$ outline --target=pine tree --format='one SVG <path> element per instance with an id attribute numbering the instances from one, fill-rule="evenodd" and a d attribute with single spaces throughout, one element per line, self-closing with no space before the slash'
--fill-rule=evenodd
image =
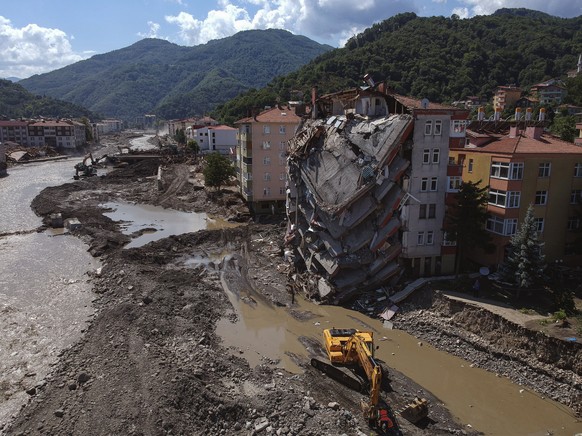
<path id="1" fill-rule="evenodd" d="M 501 273 L 504 280 L 510 283 L 514 283 L 518 288 L 518 298 L 521 289 L 531 287 L 541 280 L 545 266 L 545 257 L 542 252 L 542 245 L 538 238 L 537 227 L 535 222 L 533 206 L 530 204 L 525 217 L 519 229 L 512 237 L 510 243 L 511 246 L 509 256 L 501 269 Z"/>
<path id="2" fill-rule="evenodd" d="M 488 197 L 488 187 L 479 187 L 481 181 L 476 182 L 462 182 L 458 192 L 455 196 L 455 203 L 450 208 L 447 217 L 446 225 L 447 239 L 456 242 L 456 250 L 455 271 L 460 272 L 462 262 L 470 248 L 474 248 L 478 247 L 486 249 L 490 242 L 490 236 L 485 227 L 489 215 L 487 211 Z"/>

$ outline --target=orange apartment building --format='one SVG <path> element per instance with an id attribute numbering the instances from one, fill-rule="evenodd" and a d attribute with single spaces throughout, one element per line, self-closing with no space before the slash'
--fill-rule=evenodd
<path id="1" fill-rule="evenodd" d="M 295 112 L 295 108 L 287 106 L 277 106 L 265 110 L 255 116 L 242 119 L 235 122 L 238 126 L 236 161 L 237 177 L 241 193 L 254 213 L 270 213 L 284 211 L 286 198 L 286 165 L 288 142 L 295 134 L 301 119 Z"/>
<path id="2" fill-rule="evenodd" d="M 489 186 L 489 199 L 488 210 L 490 217 L 487 223 L 487 229 L 491 234 L 495 249 L 491 254 L 475 250 L 470 256 L 476 263 L 496 269 L 504 260 L 511 237 L 522 223 L 529 205 L 533 204 L 540 239 L 544 244 L 544 253 L 548 262 L 559 260 L 570 266 L 582 265 L 582 256 L 575 254 L 577 248 L 573 245 L 581 226 L 581 220 L 579 200 L 582 194 L 582 147 L 543 134 L 543 122 L 500 123 L 480 121 L 472 123 L 467 131 L 468 144 L 464 148 L 450 150 L 449 165 L 458 169 L 458 175 L 449 179 L 449 185 L 466 181 L 476 182 L 481 181 L 481 185 Z"/>
<path id="3" fill-rule="evenodd" d="M 514 86 L 500 86 L 496 88 L 493 99 L 493 108 L 500 108 L 502 112 L 506 107 L 510 107 L 514 105 L 521 96 L 521 89 Z"/>

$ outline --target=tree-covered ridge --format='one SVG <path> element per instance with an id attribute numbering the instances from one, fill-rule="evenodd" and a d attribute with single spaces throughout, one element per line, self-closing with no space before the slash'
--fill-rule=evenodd
<path id="1" fill-rule="evenodd" d="M 95 117 L 90 111 L 83 107 L 67 102 L 44 96 L 38 96 L 31 93 L 20 85 L 7 80 L 0 79 L 0 117 L 11 119 L 18 118 L 29 118 L 41 116 L 55 118 L 77 118 L 86 117 L 94 119 Z"/>
<path id="2" fill-rule="evenodd" d="M 170 119 L 203 114 L 248 89 L 264 86 L 276 76 L 289 73 L 320 54 L 332 49 L 302 36 L 297 36 L 282 30 L 251 30 L 195 47 L 183 47 L 163 40 L 145 39 L 125 48 L 93 57 L 49 73 L 34 76 L 19 82 L 33 92 L 45 94 L 83 105 L 94 111 L 113 117 L 128 119 L 148 113 L 154 113 L 162 118 Z"/>
<path id="3" fill-rule="evenodd" d="M 321 92 L 332 92 L 362 84 L 362 77 L 368 72 L 377 80 L 385 80 L 399 93 L 440 102 L 459 100 L 471 95 L 491 96 L 497 85 L 515 84 L 525 88 L 550 78 L 564 77 L 567 71 L 576 68 L 578 56 L 582 51 L 582 16 L 570 19 L 564 19 L 525 9 L 501 9 L 492 15 L 461 19 L 454 15 L 450 17 L 419 17 L 412 13 L 400 14 L 373 26 L 350 39 L 344 48 L 334 50 L 317 58 L 297 71 L 286 76 L 277 78 L 265 89 L 253 95 L 257 98 L 288 99 L 292 90 L 302 90 L 307 96 L 312 85 L 318 85 Z M 242 94 L 239 99 L 219 108 L 214 116 L 225 119 L 231 119 L 244 114 L 235 112 L 248 97 Z"/>

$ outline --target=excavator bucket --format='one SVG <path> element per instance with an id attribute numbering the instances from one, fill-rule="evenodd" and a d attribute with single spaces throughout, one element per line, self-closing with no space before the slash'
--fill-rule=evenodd
<path id="1" fill-rule="evenodd" d="M 401 416 L 409 421 L 414 424 L 420 421 L 428 416 L 428 401 L 424 398 L 420 399 L 416 398 L 412 402 L 407 405 L 399 412 Z"/>

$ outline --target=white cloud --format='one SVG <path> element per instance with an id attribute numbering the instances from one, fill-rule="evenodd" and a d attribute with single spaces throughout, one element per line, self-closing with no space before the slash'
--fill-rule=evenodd
<path id="1" fill-rule="evenodd" d="M 462 19 L 468 18 L 470 14 L 468 8 L 464 7 L 457 7 L 459 8 L 455 8 L 452 10 L 452 14 L 454 14 L 458 16 Z"/>
<path id="2" fill-rule="evenodd" d="M 161 24 L 150 21 L 149 20 L 147 24 L 149 28 L 149 31 L 145 33 L 138 32 L 138 36 L 142 37 L 143 38 L 159 38 L 158 33 L 160 29 L 160 25 Z"/>
<path id="3" fill-rule="evenodd" d="M 205 43 L 209 40 L 229 36 L 241 30 L 275 28 L 283 29 L 335 45 L 342 43 L 350 37 L 377 22 L 386 19 L 395 14 L 415 9 L 405 0 L 240 0 L 219 0 L 219 9 L 209 11 L 205 18 L 199 19 L 184 11 L 174 16 L 166 16 L 166 22 L 179 26 L 179 35 L 183 42 L 190 45 Z"/>
<path id="4" fill-rule="evenodd" d="M 484 1 L 480 0 L 462 0 L 460 1 L 470 7 L 470 16 L 477 15 L 489 15 L 501 8 L 525 8 L 545 12 L 551 15 L 562 17 L 574 17 L 582 14 L 582 0 L 491 0 Z"/>
<path id="5" fill-rule="evenodd" d="M 0 77 L 17 77 L 22 78 L 54 70 L 78 61 L 83 60 L 83 56 L 73 52 L 69 39 L 65 33 L 58 29 L 44 28 L 34 24 L 29 24 L 21 28 L 14 27 L 9 19 L 0 16 Z"/>

